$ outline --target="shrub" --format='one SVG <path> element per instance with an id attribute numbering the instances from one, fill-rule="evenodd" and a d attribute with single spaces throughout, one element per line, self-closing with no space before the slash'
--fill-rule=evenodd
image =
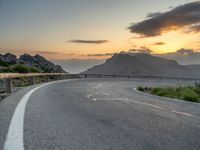
<path id="1" fill-rule="evenodd" d="M 181 99 L 183 99 L 187 101 L 198 102 L 199 102 L 199 97 L 197 93 L 194 93 L 196 92 L 190 89 L 184 89 L 183 91 L 182 89 L 180 96 L 181 94 Z"/>
<path id="2" fill-rule="evenodd" d="M 30 67 L 23 65 L 19 64 L 21 65 L 16 65 L 12 67 L 12 72 L 25 73 L 34 73 L 39 72 L 39 70 L 35 68 L 31 67 Z"/>
<path id="3" fill-rule="evenodd" d="M 137 90 L 140 91 L 144 92 L 146 90 L 142 87 L 138 87 Z"/>
<path id="4" fill-rule="evenodd" d="M 40 72 L 37 68 L 31 67 L 30 68 L 30 72 L 33 73 L 39 73 Z"/>
<path id="5" fill-rule="evenodd" d="M 0 60 L 0 66 L 7 67 L 9 67 L 11 64 Z"/>
<path id="6" fill-rule="evenodd" d="M 193 102 L 200 102 L 200 89 L 199 87 L 195 87 L 190 86 L 186 87 L 179 87 L 175 88 L 171 87 L 163 88 L 149 88 L 150 93 L 155 95 L 162 96 L 166 97 L 179 99 Z"/>
<path id="7" fill-rule="evenodd" d="M 12 68 L 12 69 L 14 72 L 23 73 L 29 73 L 30 72 L 30 68 L 29 68 L 24 65 L 17 65 Z"/>

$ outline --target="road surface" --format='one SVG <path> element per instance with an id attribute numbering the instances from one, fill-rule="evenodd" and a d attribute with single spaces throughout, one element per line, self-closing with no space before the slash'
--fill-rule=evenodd
<path id="1" fill-rule="evenodd" d="M 175 100 L 171 100 L 141 93 L 133 89 L 139 85 L 144 86 L 155 86 L 180 85 L 182 82 L 151 80 L 107 79 L 87 79 L 83 80 L 68 80 L 32 86 L 13 95 L 0 102 L 0 149 L 5 150 L 200 150 L 200 105 L 193 103 Z"/>

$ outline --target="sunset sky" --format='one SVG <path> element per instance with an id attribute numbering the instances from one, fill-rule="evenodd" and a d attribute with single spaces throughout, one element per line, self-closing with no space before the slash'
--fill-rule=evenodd
<path id="1" fill-rule="evenodd" d="M 115 53 L 122 51 L 128 51 L 131 49 L 149 49 L 156 53 L 161 53 L 174 52 L 182 48 L 198 50 L 200 45 L 200 2 L 189 0 L 0 0 L 0 53 L 12 52 L 16 54 L 25 53 L 35 54 L 38 53 L 49 59 L 53 60 L 62 64 L 71 63 L 76 60 L 80 60 L 77 64 L 87 60 L 87 64 L 98 63 Z"/>

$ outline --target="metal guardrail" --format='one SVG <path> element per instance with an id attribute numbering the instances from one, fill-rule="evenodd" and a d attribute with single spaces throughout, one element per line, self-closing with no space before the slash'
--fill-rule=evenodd
<path id="1" fill-rule="evenodd" d="M 60 77 L 62 79 L 61 77 L 69 78 L 91 78 L 89 77 L 96 78 L 128 78 L 145 79 L 158 79 L 175 80 L 181 80 L 194 81 L 195 83 L 199 83 L 200 79 L 190 78 L 186 78 L 170 77 L 166 77 L 148 76 L 141 76 L 123 75 L 115 75 L 97 74 L 76 74 L 58 73 L 27 73 L 23 74 L 17 73 L 0 73 L 0 79 L 5 79 L 6 81 L 5 88 L 6 93 L 12 93 L 12 79 L 19 78 L 29 78 L 29 83 L 30 85 L 34 85 L 35 83 L 35 77 L 43 77 L 41 76 L 47 77 L 47 81 L 49 81 L 49 77 Z"/>
<path id="2" fill-rule="evenodd" d="M 159 79 L 174 80 L 181 80 L 196 81 L 200 81 L 200 78 L 188 78 L 184 77 L 186 78 L 182 77 L 172 77 L 156 76 L 141 76 L 125 75 L 116 75 L 100 74 L 79 74 L 77 75 L 82 76 L 86 78 L 93 77 L 101 78 L 104 77 L 119 78 L 132 78 L 147 79 Z"/>
<path id="3" fill-rule="evenodd" d="M 12 89 L 13 85 L 12 84 L 12 80 L 18 78 L 29 78 L 29 83 L 30 85 L 34 85 L 35 83 L 35 78 L 38 77 L 47 77 L 47 81 L 49 81 L 49 77 L 60 77 L 60 79 L 62 79 L 61 77 L 76 78 L 74 77 L 76 76 L 65 73 L 27 73 L 23 74 L 19 73 L 0 73 L 0 79 L 5 79 L 5 92 L 9 94 L 12 93 Z M 78 78 L 78 76 L 75 77 Z"/>
<path id="4" fill-rule="evenodd" d="M 41 76 L 67 76 L 65 75 L 69 76 L 69 74 L 65 73 L 27 73 L 23 74 L 17 73 L 0 73 L 0 79 L 16 78 L 29 77 L 36 76 L 34 77 Z"/>

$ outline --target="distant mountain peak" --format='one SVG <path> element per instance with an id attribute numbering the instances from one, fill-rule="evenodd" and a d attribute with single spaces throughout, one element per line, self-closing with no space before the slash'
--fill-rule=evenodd
<path id="1" fill-rule="evenodd" d="M 186 66 L 179 65 L 176 61 L 165 58 L 163 58 L 144 53 L 136 53 L 124 52 L 120 52 L 120 53 L 113 55 L 111 58 L 107 59 L 105 63 L 100 65 L 95 66 L 91 68 L 84 72 L 84 73 L 93 74 L 108 74 L 123 75 L 144 76 L 148 76 L 179 77 L 197 77 L 199 78 L 200 69 L 198 73 L 196 68 L 193 72 L 194 67 Z"/>

